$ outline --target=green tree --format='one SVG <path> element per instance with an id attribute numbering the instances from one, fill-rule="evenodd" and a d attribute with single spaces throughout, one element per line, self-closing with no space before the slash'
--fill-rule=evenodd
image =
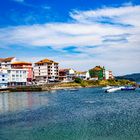
<path id="1" fill-rule="evenodd" d="M 81 83 L 82 81 L 82 79 L 80 78 L 75 78 L 75 82 L 77 83 Z"/>

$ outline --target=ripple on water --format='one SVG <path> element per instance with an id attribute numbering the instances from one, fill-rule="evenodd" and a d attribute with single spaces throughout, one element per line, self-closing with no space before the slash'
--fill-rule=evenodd
<path id="1" fill-rule="evenodd" d="M 110 94 L 106 94 L 99 88 L 96 89 L 88 88 L 85 89 L 80 89 L 73 94 L 69 92 L 65 91 L 58 91 L 52 94 L 49 94 L 45 92 L 39 93 L 20 93 L 0 94 L 0 140 L 140 140 L 140 91 L 128 92 L 118 92 Z"/>

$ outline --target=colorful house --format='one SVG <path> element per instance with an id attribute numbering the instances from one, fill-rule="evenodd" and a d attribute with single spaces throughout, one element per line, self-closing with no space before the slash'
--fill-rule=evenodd
<path id="1" fill-rule="evenodd" d="M 33 79 L 33 70 L 32 63 L 21 61 L 16 61 L 18 62 L 14 62 L 11 64 L 11 68 L 14 69 L 27 69 L 27 82 L 31 82 Z"/>
<path id="2" fill-rule="evenodd" d="M 100 66 L 98 66 L 94 67 L 94 68 L 89 70 L 89 71 L 91 78 L 96 78 L 97 80 L 97 77 L 99 81 L 100 80 L 105 79 L 105 68 Z"/>

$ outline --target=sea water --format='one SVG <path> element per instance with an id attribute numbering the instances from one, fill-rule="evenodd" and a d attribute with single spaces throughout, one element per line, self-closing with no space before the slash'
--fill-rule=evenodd
<path id="1" fill-rule="evenodd" d="M 50 92 L 31 92 L 9 93 L 0 93 L 0 140 L 140 140 L 140 90 L 138 89 L 135 91 L 119 91 L 112 93 L 106 93 L 100 88 L 82 88 L 77 91 L 61 90 Z"/>

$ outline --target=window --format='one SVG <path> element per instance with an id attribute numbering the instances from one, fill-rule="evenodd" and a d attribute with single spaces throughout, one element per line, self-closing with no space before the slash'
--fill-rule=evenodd
<path id="1" fill-rule="evenodd" d="M 2 79 L 2 81 L 5 81 L 5 79 Z"/>
<path id="2" fill-rule="evenodd" d="M 5 75 L 2 75 L 2 77 L 5 77 Z"/>

